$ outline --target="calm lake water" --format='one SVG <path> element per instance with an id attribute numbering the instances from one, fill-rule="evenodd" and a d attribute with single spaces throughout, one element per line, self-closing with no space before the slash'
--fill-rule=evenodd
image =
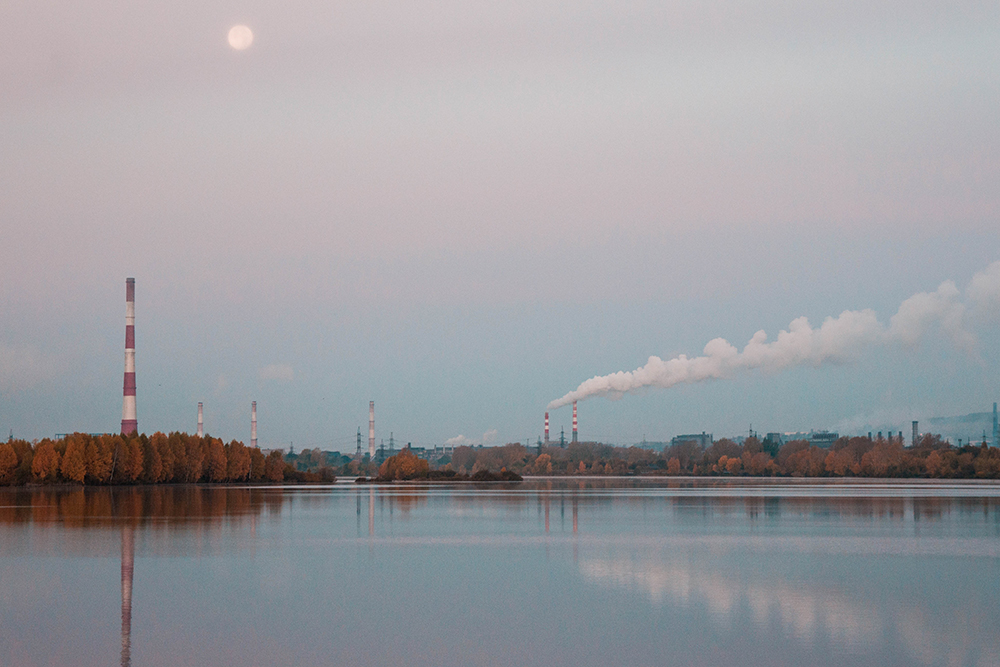
<path id="1" fill-rule="evenodd" d="M 534 480 L 508 485 L 363 486 L 345 482 L 323 487 L 0 490 L 0 666 L 133 664 L 137 666 L 224 665 L 630 665 L 1000 665 L 1000 485 L 972 482 L 940 483 L 642 480 L 588 479 Z"/>

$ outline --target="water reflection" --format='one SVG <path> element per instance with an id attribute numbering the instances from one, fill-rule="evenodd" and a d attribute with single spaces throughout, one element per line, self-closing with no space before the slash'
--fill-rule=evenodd
<path id="1" fill-rule="evenodd" d="M 132 606 L 132 589 L 134 569 L 134 527 L 123 527 L 121 534 L 121 667 L 129 667 L 131 663 L 131 628 Z"/>
<path id="2" fill-rule="evenodd" d="M 871 648 L 887 636 L 894 636 L 906 649 L 910 659 L 925 664 L 963 664 L 1000 665 L 1000 642 L 994 633 L 975 633 L 977 641 L 970 641 L 970 628 L 965 625 L 976 613 L 989 614 L 990 610 L 969 608 L 965 617 L 947 616 L 928 607 L 926 600 L 905 599 L 891 591 L 877 602 L 865 598 L 859 585 L 866 581 L 834 583 L 797 578 L 793 583 L 758 575 L 745 582 L 733 574 L 737 564 L 702 554 L 689 554 L 689 561 L 665 556 L 658 560 L 622 554 L 614 558 L 587 558 L 579 564 L 581 576 L 596 584 L 641 592 L 656 606 L 672 604 L 681 608 L 702 607 L 717 625 L 728 630 L 747 618 L 762 634 L 775 624 L 786 634 L 807 645 L 827 643 L 850 652 Z"/>
<path id="3" fill-rule="evenodd" d="M 0 664 L 107 664 L 117 650 L 112 603 L 107 601 L 99 639 L 52 637 L 51 627 L 74 628 L 76 607 L 115 595 L 120 546 L 121 665 L 183 664 L 495 664 L 499 654 L 518 664 L 692 664 L 734 665 L 751 648 L 759 664 L 1000 664 L 1000 622 L 995 612 L 1000 568 L 1000 486 L 975 484 L 747 484 L 550 479 L 510 485 L 417 485 L 301 487 L 196 487 L 0 490 Z M 69 661 L 51 652 L 89 642 L 101 656 Z M 136 555 L 140 560 L 136 614 L 137 646 L 132 647 L 132 602 Z M 799 651 L 798 657 L 767 660 L 780 642 Z M 24 636 L 22 654 L 4 653 L 8 635 Z M 475 649 L 462 653 L 454 637 L 475 637 Z M 434 623 L 398 624 L 399 618 L 418 618 L 432 614 Z M 523 618 L 573 619 L 556 627 Z M 59 581 L 38 596 L 37 581 Z M 165 647 L 186 652 L 176 660 Z M 712 653 L 721 642 L 730 654 Z"/>

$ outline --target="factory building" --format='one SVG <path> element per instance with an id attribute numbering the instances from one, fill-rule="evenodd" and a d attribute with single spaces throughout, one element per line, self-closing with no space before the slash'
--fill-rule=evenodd
<path id="1" fill-rule="evenodd" d="M 670 444 L 673 446 L 690 442 L 694 442 L 701 449 L 706 449 L 712 445 L 714 441 L 712 434 L 707 434 L 705 431 L 700 434 L 688 434 L 678 435 L 672 438 Z"/>

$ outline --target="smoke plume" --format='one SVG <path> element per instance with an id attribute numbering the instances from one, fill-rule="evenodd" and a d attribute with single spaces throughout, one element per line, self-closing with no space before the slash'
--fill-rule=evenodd
<path id="1" fill-rule="evenodd" d="M 496 443 L 498 436 L 498 430 L 492 429 L 483 434 L 481 439 L 478 442 L 463 435 L 456 436 L 445 441 L 445 446 L 470 446 L 478 444 L 485 446 L 489 446 Z"/>
<path id="2" fill-rule="evenodd" d="M 798 317 L 770 343 L 764 330 L 756 332 L 741 352 L 723 338 L 712 339 L 705 347 L 702 356 L 690 357 L 682 355 L 666 360 L 651 355 L 645 365 L 632 371 L 622 371 L 585 380 L 577 389 L 548 404 L 551 410 L 596 396 L 615 398 L 649 387 L 668 388 L 678 384 L 729 378 L 742 372 L 757 369 L 773 372 L 796 366 L 815 366 L 849 362 L 871 345 L 897 344 L 914 345 L 933 327 L 938 327 L 962 351 L 973 352 L 977 340 L 965 327 L 968 308 L 954 282 L 949 280 L 941 284 L 936 291 L 918 293 L 905 300 L 886 325 L 882 324 L 873 310 L 845 311 L 836 317 L 829 317 L 817 328 L 812 327 L 806 317 Z M 974 276 L 965 293 L 971 308 L 987 314 L 1000 310 L 1000 260 Z"/>

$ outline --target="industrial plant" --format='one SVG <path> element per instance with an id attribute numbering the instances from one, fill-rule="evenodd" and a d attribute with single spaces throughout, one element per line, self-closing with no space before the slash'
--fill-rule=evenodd
<path id="1" fill-rule="evenodd" d="M 545 410 L 542 434 L 534 443 L 531 438 L 490 447 L 485 436 L 479 443 L 460 436 L 442 444 L 408 442 L 400 448 L 393 432 L 376 444 L 375 400 L 369 400 L 368 451 L 362 448 L 362 428 L 358 427 L 353 455 L 333 451 L 305 448 L 297 456 L 292 447 L 266 450 L 280 453 L 281 458 L 303 473 L 318 467 L 336 470 L 336 474 L 372 474 L 381 464 L 402 451 L 429 462 L 431 466 L 469 468 L 464 473 L 506 463 L 523 472 L 552 473 L 550 464 L 541 467 L 532 461 L 547 460 L 565 467 L 566 474 L 598 474 L 602 471 L 615 474 L 647 474 L 666 469 L 672 456 L 695 456 L 701 463 L 690 460 L 676 470 L 699 475 L 718 468 L 712 452 L 728 452 L 727 472 L 733 472 L 732 454 L 746 450 L 740 470 L 757 474 L 786 474 L 786 468 L 778 467 L 779 451 L 809 450 L 816 471 L 816 461 L 850 446 L 866 451 L 872 447 L 939 448 L 1000 447 L 997 403 L 993 403 L 992 413 L 974 413 L 960 417 L 927 419 L 928 428 L 922 432 L 919 420 L 909 420 L 909 434 L 896 427 L 845 434 L 835 430 L 783 431 L 772 429 L 762 436 L 752 428 L 742 434 L 717 439 L 710 431 L 677 434 L 661 441 L 611 444 L 592 438 L 584 442 L 580 436 L 578 400 L 568 401 L 572 406 L 571 432 L 568 439 L 562 427 L 557 439 L 552 438 L 550 412 Z M 126 278 L 125 345 L 121 436 L 138 436 L 135 317 L 135 278 Z M 249 445 L 252 450 L 258 450 L 257 400 L 250 403 Z M 197 402 L 196 437 L 205 438 L 204 402 Z M 757 452 L 767 453 L 776 460 L 770 468 L 762 461 L 750 464 Z M 619 462 L 625 458 L 647 462 L 624 469 Z M 650 455 L 623 454 L 635 450 L 649 451 Z M 853 469 L 860 470 L 860 453 Z M 492 450 L 508 452 L 503 455 L 490 454 Z M 825 466 L 834 465 L 833 458 Z"/>

